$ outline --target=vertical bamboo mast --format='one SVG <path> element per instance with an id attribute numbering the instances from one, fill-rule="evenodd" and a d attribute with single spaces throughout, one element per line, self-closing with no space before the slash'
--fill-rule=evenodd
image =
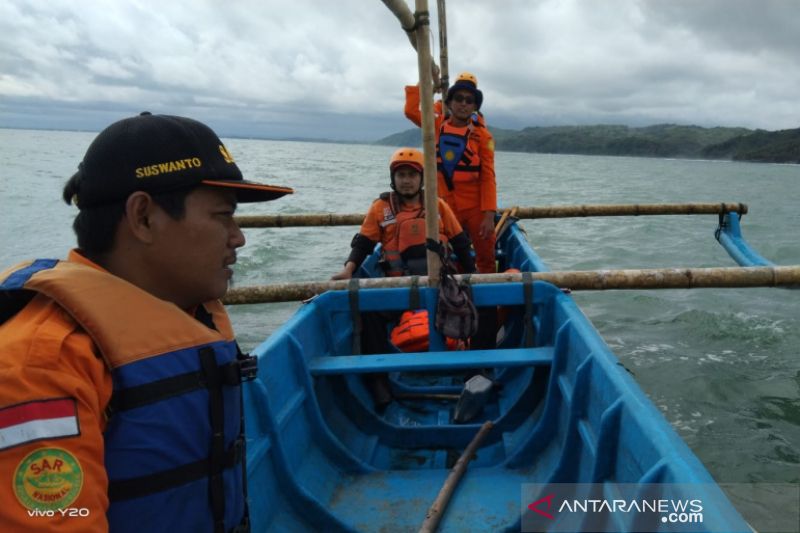
<path id="1" fill-rule="evenodd" d="M 438 201 L 433 102 L 432 61 L 429 36 L 430 26 L 430 19 L 427 0 L 415 0 L 416 36 L 418 60 L 422 123 L 422 136 L 424 155 L 424 184 L 425 196 L 424 201 L 426 216 L 426 232 L 427 238 L 438 242 L 439 238 L 438 221 Z M 439 280 L 440 261 L 438 255 L 428 249 L 427 254 L 427 265 L 429 286 L 438 286 Z"/>
<path id="2" fill-rule="evenodd" d="M 449 86 L 449 73 L 446 16 L 445 0 L 437 0 L 437 6 L 439 30 L 440 60 L 440 89 L 442 97 L 442 115 L 446 117 L 449 114 L 444 102 Z"/>

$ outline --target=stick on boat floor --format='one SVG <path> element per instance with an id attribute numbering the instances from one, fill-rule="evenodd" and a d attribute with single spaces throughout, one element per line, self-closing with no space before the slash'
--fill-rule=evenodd
<path id="1" fill-rule="evenodd" d="M 461 455 L 450 472 L 434 502 L 429 509 L 425 519 L 419 530 L 419 533 L 433 533 L 437 528 L 442 516 L 453 493 L 481 442 L 493 427 L 492 421 L 486 421 Z"/>

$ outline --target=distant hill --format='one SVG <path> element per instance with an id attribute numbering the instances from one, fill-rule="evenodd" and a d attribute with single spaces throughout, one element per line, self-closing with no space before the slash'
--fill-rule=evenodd
<path id="1" fill-rule="evenodd" d="M 708 128 L 670 124 L 661 124 L 637 128 L 618 125 L 531 127 L 520 130 L 507 130 L 489 127 L 495 138 L 497 150 L 539 153 L 691 158 L 731 159 L 746 161 L 781 162 L 800 162 L 800 129 L 771 132 L 741 128 Z M 376 144 L 399 146 L 421 146 L 420 130 L 415 128 L 378 140 Z"/>
<path id="2" fill-rule="evenodd" d="M 743 161 L 787 163 L 800 163 L 800 128 L 796 129 L 782 130 L 773 132 L 758 130 L 752 133 L 732 138 L 722 143 L 709 146 L 704 149 L 704 155 L 708 158 L 722 158 Z"/>
<path id="3" fill-rule="evenodd" d="M 375 142 L 374 144 L 390 146 L 407 147 L 418 147 L 422 145 L 422 142 L 420 128 L 414 128 L 398 133 L 392 134 Z"/>

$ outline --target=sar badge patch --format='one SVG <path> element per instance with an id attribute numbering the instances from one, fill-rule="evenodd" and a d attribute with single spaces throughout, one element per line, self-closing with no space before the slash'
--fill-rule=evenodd
<path id="1" fill-rule="evenodd" d="M 70 506 L 77 498 L 81 491 L 83 483 L 83 472 L 77 459 L 69 452 L 60 448 L 41 448 L 29 454 L 19 463 L 14 476 L 14 492 L 19 502 L 29 510 L 59 510 Z"/>

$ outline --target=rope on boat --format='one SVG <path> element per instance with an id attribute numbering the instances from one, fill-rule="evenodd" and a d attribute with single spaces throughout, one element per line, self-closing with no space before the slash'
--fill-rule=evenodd
<path id="1" fill-rule="evenodd" d="M 558 218 L 604 216 L 690 215 L 713 214 L 717 215 L 734 212 L 744 215 L 748 210 L 747 205 L 739 203 L 688 203 L 684 204 L 593 204 L 562 206 L 519 207 L 514 216 L 519 219 Z M 359 226 L 363 221 L 365 213 L 338 214 L 332 213 L 320 213 L 316 214 L 297 214 L 237 216 L 236 220 L 240 227 L 245 228 L 323 226 Z"/>
<path id="2" fill-rule="evenodd" d="M 486 421 L 461 455 L 454 466 L 451 470 L 435 500 L 427 512 L 426 517 L 418 532 L 421 533 L 432 533 L 436 530 L 447 505 L 454 491 L 462 477 L 469 463 L 473 458 L 477 449 L 484 438 L 493 427 L 492 421 Z"/>
<path id="3" fill-rule="evenodd" d="M 786 266 L 641 269 L 535 272 L 529 274 L 533 280 L 547 281 L 559 287 L 574 290 L 686 289 L 695 288 L 768 287 L 800 287 L 800 265 Z M 350 280 L 316 282 L 292 282 L 261 286 L 232 288 L 222 301 L 227 305 L 303 301 L 330 290 L 347 290 Z M 414 281 L 413 277 L 358 278 L 358 289 L 410 287 Z M 523 273 L 497 273 L 493 274 L 472 274 L 469 281 L 472 285 L 490 283 L 523 282 Z M 426 286 L 428 282 L 427 276 L 419 276 L 418 280 L 419 286 Z M 457 274 L 456 279 L 460 280 L 464 277 Z"/>

